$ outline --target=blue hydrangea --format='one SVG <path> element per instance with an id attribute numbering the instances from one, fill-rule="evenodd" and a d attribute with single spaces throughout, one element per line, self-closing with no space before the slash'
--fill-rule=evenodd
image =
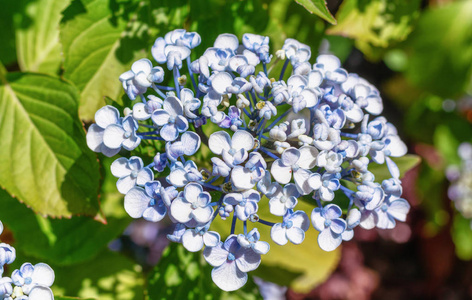
<path id="1" fill-rule="evenodd" d="M 241 42 L 235 34 L 225 33 L 218 36 L 211 47 L 202 50 L 198 58 L 192 50 L 202 42 L 199 33 L 178 29 L 157 38 L 150 52 L 158 66 L 146 58 L 138 60 L 120 78 L 126 93 L 133 102 L 132 109 L 126 108 L 122 117 L 116 108 L 108 105 L 97 112 L 87 134 L 87 143 L 92 150 L 110 156 L 132 150 L 131 155 L 117 159 L 111 166 L 112 174 L 118 178 L 117 188 L 124 196 L 125 209 L 131 217 L 157 222 L 167 217 L 177 225 L 168 238 L 193 252 L 203 249 L 204 258 L 213 266 L 212 279 L 222 290 L 236 290 L 247 282 L 247 272 L 254 270 L 261 263 L 261 256 L 269 251 L 268 238 L 280 245 L 302 243 L 311 223 L 318 232 L 318 243 L 322 250 L 333 251 L 343 242 L 354 238 L 356 227 L 390 229 L 399 221 L 405 221 L 410 207 L 407 201 L 403 199 L 400 174 L 395 158 L 405 155 L 407 150 L 394 125 L 382 116 L 383 104 L 378 90 L 363 78 L 344 69 L 340 60 L 335 55 L 323 54 L 313 59 L 310 47 L 294 39 L 287 39 L 281 49 L 271 53 L 268 37 L 250 33 L 243 34 Z M 371 166 L 385 164 L 392 178 L 377 182 Z M 313 206 L 310 219 L 306 212 L 298 209 L 301 198 Z M 214 222 L 218 218 L 228 224 L 228 231 L 217 232 Z M 260 226 L 270 226 L 270 236 L 261 236 Z M 271 217 L 261 218 L 262 212 L 270 212 Z M 277 75 L 270 70 L 282 70 Z M 282 68 L 272 68 L 280 63 Z"/>

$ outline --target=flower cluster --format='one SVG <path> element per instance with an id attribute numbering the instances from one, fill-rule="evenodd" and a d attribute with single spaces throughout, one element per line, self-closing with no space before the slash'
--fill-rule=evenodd
<path id="1" fill-rule="evenodd" d="M 17 299 L 20 300 L 43 300 L 54 299 L 54 297 L 50 287 L 54 282 L 55 276 L 54 272 L 50 266 L 44 263 L 40 263 L 33 265 L 30 263 L 25 263 L 18 269 L 13 271 L 10 277 L 3 277 L 4 267 L 6 264 L 10 264 L 14 262 L 16 258 L 16 249 L 5 243 L 0 243 L 0 299 L 9 300 Z M 0 220 L 0 235 L 3 231 L 3 225 Z"/>
<path id="2" fill-rule="evenodd" d="M 461 160 L 460 166 L 450 166 L 447 170 L 446 174 L 448 178 L 452 183 L 448 190 L 448 195 L 451 200 L 453 200 L 456 208 L 465 218 L 472 219 L 472 144 L 464 142 L 458 147 L 458 153 Z M 472 226 L 472 220 L 471 222 L 471 228 Z"/>
<path id="3" fill-rule="evenodd" d="M 271 240 L 277 244 L 302 243 L 310 226 L 310 218 L 305 211 L 297 210 L 298 201 L 312 202 L 311 224 L 319 232 L 318 245 L 327 252 L 336 249 L 343 241 L 352 239 L 355 227 L 388 229 L 395 227 L 395 221 L 405 221 L 410 205 L 401 197 L 402 191 L 399 170 L 391 157 L 402 157 L 407 151 L 394 126 L 381 116 L 383 105 L 378 90 L 364 79 L 343 69 L 338 58 L 332 55 L 319 55 L 313 65 L 309 61 L 311 57 L 311 48 L 293 39 L 287 39 L 283 47 L 272 56 L 269 52 L 269 37 L 244 33 L 241 44 L 235 35 L 222 33 L 201 57 L 191 60 L 191 51 L 201 43 L 200 35 L 182 30 L 175 30 L 157 39 L 152 49 L 153 59 L 163 66 L 154 66 L 149 59 L 138 60 L 120 79 L 129 98 L 138 101 L 121 116 L 116 108 L 107 105 L 96 112 L 95 123 L 88 129 L 87 142 L 92 150 L 111 157 L 123 149 L 131 151 L 143 143 L 154 146 L 158 151 L 153 160 L 145 164 L 142 156 L 120 157 L 111 166 L 112 174 L 118 178 L 117 189 L 124 195 L 124 208 L 131 217 L 157 222 L 167 216 L 177 225 L 168 239 L 182 244 L 189 252 L 204 249 L 203 256 L 213 266 L 212 279 L 223 290 L 236 290 L 245 284 L 248 272 L 257 268 L 261 261 L 261 256 L 269 251 L 269 244 L 261 239 L 258 226 L 271 226 Z M 387 164 L 392 178 L 378 183 L 369 168 L 371 164 Z M 231 234 L 223 241 L 213 225 L 216 218 L 231 219 Z M 258 216 L 263 211 L 270 211 L 274 220 L 266 220 Z M 236 233 L 236 222 L 242 222 L 244 231 Z M 275 68 L 281 71 L 275 78 L 270 72 Z M 171 77 L 166 78 L 165 67 Z"/>

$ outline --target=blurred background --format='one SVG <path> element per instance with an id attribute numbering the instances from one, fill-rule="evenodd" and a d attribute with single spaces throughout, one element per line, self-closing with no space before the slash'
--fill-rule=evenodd
<path id="1" fill-rule="evenodd" d="M 55 294 L 98 299 L 142 299 L 145 295 L 151 299 L 328 299 L 472 299 L 472 146 L 466 143 L 472 143 L 472 1 L 432 0 L 331 0 L 325 1 L 307 0 L 239 0 L 235 1 L 215 0 L 29 0 L 3 0 L 0 15 L 0 54 L 2 83 L 0 87 L 0 124 L 5 129 L 10 122 L 15 122 L 7 108 L 13 101 L 6 97 L 10 83 L 14 92 L 47 99 L 54 93 L 70 93 L 77 101 L 74 125 L 76 129 L 91 124 L 95 110 L 109 102 L 119 106 L 128 103 L 117 78 L 137 59 L 150 56 L 150 49 L 156 38 L 176 28 L 199 32 L 203 43 L 195 51 L 200 55 L 222 33 L 233 33 L 240 37 L 246 32 L 269 36 L 272 53 L 281 48 L 286 38 L 294 38 L 312 47 L 312 63 L 319 52 L 337 54 L 347 72 L 360 74 L 379 89 L 384 102 L 384 116 L 397 127 L 411 154 L 421 157 L 403 177 L 404 197 L 412 206 L 406 223 L 399 223 L 394 230 L 356 230 L 354 241 L 346 242 L 336 251 L 327 254 L 318 249 L 314 237 L 297 248 L 302 260 L 300 265 L 289 264 L 282 250 L 277 252 L 254 272 L 254 279 L 242 290 L 230 295 L 212 287 L 208 266 L 201 265 L 200 256 L 167 247 L 166 235 L 173 230 L 168 223 L 131 222 L 122 206 L 122 196 L 116 191 L 115 179 L 108 171 L 112 160 L 88 153 L 84 159 L 95 164 L 81 174 L 89 179 L 88 203 L 70 205 L 74 199 L 68 198 L 70 210 L 66 212 L 45 207 L 18 188 L 8 177 L 10 156 L 0 150 L 0 185 L 7 190 L 0 190 L 0 217 L 6 228 L 1 240 L 17 247 L 18 257 L 32 262 L 43 261 L 54 267 L 56 273 Z M 24 178 L 26 182 L 42 176 L 33 172 Z M 3 143 L 9 143 L 5 131 L 0 131 Z M 178 290 L 186 287 L 195 292 L 191 295 Z M 84 143 L 83 131 L 73 136 Z M 100 202 L 100 218 L 89 218 L 99 212 L 97 198 Z M 197 282 L 210 286 L 193 289 Z M 190 268 L 195 260 L 201 268 Z M 45 117 L 50 112 L 40 111 Z"/>

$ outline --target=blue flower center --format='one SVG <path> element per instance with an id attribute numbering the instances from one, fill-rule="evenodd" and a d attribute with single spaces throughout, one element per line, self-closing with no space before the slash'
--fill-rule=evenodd
<path id="1" fill-rule="evenodd" d="M 330 226 L 332 222 L 330 219 L 326 219 L 324 223 L 325 227 L 330 227 Z"/>
<path id="2" fill-rule="evenodd" d="M 231 155 L 234 155 L 236 152 L 237 151 L 233 148 L 232 148 L 227 152 Z"/>
<path id="3" fill-rule="evenodd" d="M 388 210 L 388 206 L 385 204 L 384 203 L 381 207 L 382 212 L 386 212 Z"/>
<path id="4" fill-rule="evenodd" d="M 232 261 L 236 260 L 235 259 L 235 256 L 231 253 L 229 253 L 227 257 L 227 260 Z"/>
<path id="5" fill-rule="evenodd" d="M 129 138 L 131 136 L 131 132 L 127 131 L 125 131 L 124 136 L 124 138 Z"/>
<path id="6" fill-rule="evenodd" d="M 280 202 L 283 203 L 284 203 L 289 199 L 285 196 L 281 196 L 280 198 Z"/>
<path id="7" fill-rule="evenodd" d="M 168 122 L 168 123 L 172 124 L 175 123 L 175 116 L 170 116 Z"/>
<path id="8" fill-rule="evenodd" d="M 155 199 L 151 199 L 149 203 L 150 206 L 154 206 L 156 203 Z"/>
<path id="9" fill-rule="evenodd" d="M 293 166 L 292 164 L 292 170 L 295 171 L 296 171 L 300 168 L 298 164 L 294 164 Z"/>
<path id="10" fill-rule="evenodd" d="M 241 206 L 245 206 L 247 203 L 247 199 L 243 199 L 243 200 L 239 202 L 240 207 Z"/>
<path id="11" fill-rule="evenodd" d="M 288 221 L 284 221 L 282 224 L 283 227 L 287 229 L 289 229 L 293 226 L 293 222 L 289 220 Z"/>
<path id="12" fill-rule="evenodd" d="M 132 178 L 136 178 L 138 175 L 138 171 L 134 170 L 133 170 L 130 175 Z"/>
<path id="13" fill-rule="evenodd" d="M 195 202 L 191 204 L 192 209 L 194 209 L 198 208 L 198 204 Z"/>
<path id="14" fill-rule="evenodd" d="M 26 285 L 28 285 L 32 283 L 32 278 L 30 277 L 28 277 L 24 279 Z"/>

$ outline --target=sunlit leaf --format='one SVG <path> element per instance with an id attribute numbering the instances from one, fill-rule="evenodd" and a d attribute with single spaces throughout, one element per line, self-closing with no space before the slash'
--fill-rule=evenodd
<path id="1" fill-rule="evenodd" d="M 421 1 L 417 0 L 406 1 L 400 0 L 376 0 L 372 1 L 360 0 L 344 0 L 336 16 L 338 24 L 326 30 L 328 34 L 339 35 L 354 39 L 357 47 L 372 59 L 378 59 L 381 53 L 387 48 L 401 41 L 405 40 L 412 30 L 414 21 L 419 16 L 419 6 Z"/>
<path id="2" fill-rule="evenodd" d="M 329 11 L 325 0 L 296 0 L 294 1 L 306 8 L 310 13 L 315 14 L 332 24 L 336 24 L 336 20 Z"/>
<path id="3" fill-rule="evenodd" d="M 111 9 L 119 9 L 112 5 L 113 1 L 103 0 L 76 0 L 64 12 L 64 18 L 61 24 L 60 36 L 64 53 L 64 77 L 74 83 L 80 91 L 80 99 L 79 114 L 82 119 L 91 120 L 98 109 L 105 105 L 104 97 L 106 96 L 117 99 L 122 89 L 119 76 L 129 68 L 132 56 L 123 58 L 129 54 L 127 49 L 120 48 L 120 39 L 126 27 L 126 22 L 121 18 L 113 16 L 120 13 Z"/>
<path id="4" fill-rule="evenodd" d="M 99 181 L 98 165 L 95 155 L 88 148 L 85 141 L 85 133 L 77 115 L 78 93 L 73 86 L 61 80 L 47 76 L 18 73 L 13 73 L 1 78 L 0 89 L 0 136 L 1 140 L 0 155 L 0 185 L 13 195 L 41 214 L 59 217 L 69 217 L 74 214 L 96 215 L 98 208 L 97 196 Z"/>
<path id="5" fill-rule="evenodd" d="M 25 14 L 19 14 L 15 21 L 17 50 L 18 62 L 22 71 L 33 71 L 55 75 L 59 70 L 60 64 L 62 60 L 61 51 L 61 46 L 59 40 L 59 24 L 61 17 L 61 11 L 68 6 L 70 0 L 38 0 L 38 1 L 29 1 L 25 8 Z"/>
<path id="6" fill-rule="evenodd" d="M 141 267 L 122 255 L 108 250 L 104 250 L 95 259 L 75 265 L 61 267 L 51 264 L 55 272 L 56 277 L 55 282 L 52 288 L 56 295 L 76 295 L 81 298 L 103 300 L 118 300 L 143 299 L 143 282 L 142 271 Z"/>
<path id="7" fill-rule="evenodd" d="M 15 247 L 22 250 L 25 254 L 43 260 L 52 261 L 58 265 L 68 265 L 88 260 L 92 258 L 105 248 L 109 242 L 119 236 L 130 222 L 130 218 L 121 219 L 111 216 L 107 218 L 108 224 L 103 224 L 88 217 L 81 217 L 75 216 L 70 219 L 49 219 L 36 214 L 30 209 L 23 204 L 12 198 L 4 191 L 0 189 L 0 218 L 8 227 L 12 231 L 15 241 Z"/>

